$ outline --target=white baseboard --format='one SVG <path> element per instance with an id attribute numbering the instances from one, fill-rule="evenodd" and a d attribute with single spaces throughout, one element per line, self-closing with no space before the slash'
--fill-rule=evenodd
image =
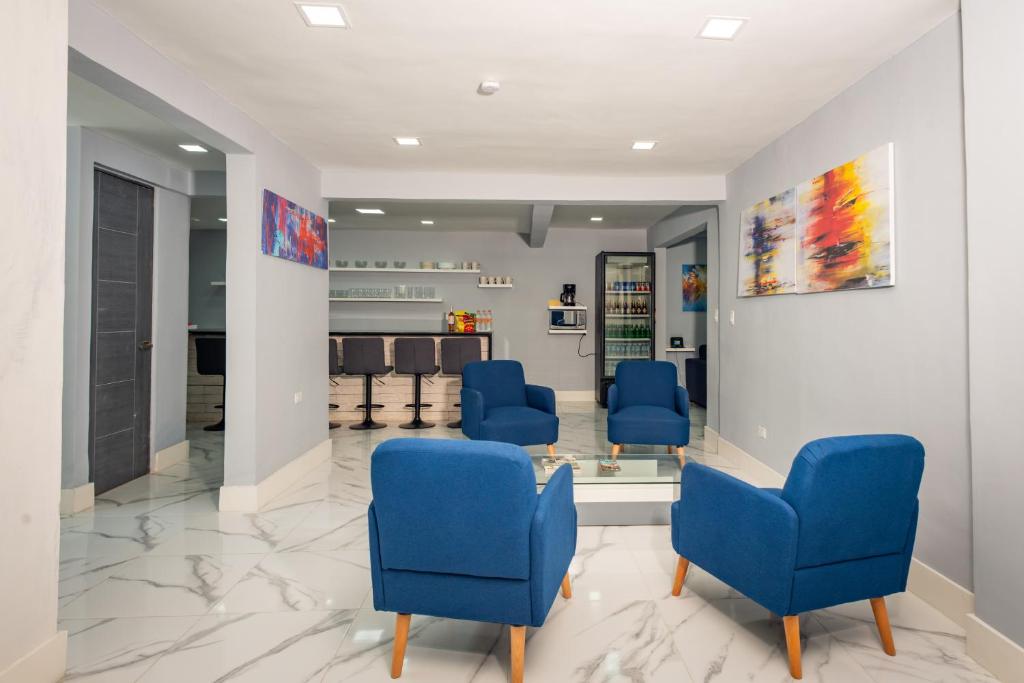
<path id="1" fill-rule="evenodd" d="M 595 394 L 593 390 L 563 390 L 555 392 L 557 401 L 562 402 L 595 402 Z"/>
<path id="2" fill-rule="evenodd" d="M 972 613 L 967 615 L 966 638 L 967 654 L 997 677 L 1002 683 L 1024 683 L 1024 648 L 1012 641 L 1000 632 L 979 618 Z"/>
<path id="3" fill-rule="evenodd" d="M 77 487 L 68 489 L 62 489 L 60 497 L 59 510 L 60 515 L 65 516 L 71 515 L 93 507 L 94 503 L 94 483 L 88 483 Z"/>
<path id="4" fill-rule="evenodd" d="M 717 431 L 706 424 L 704 427 L 704 451 L 707 453 L 717 453 L 719 446 L 719 435 Z"/>
<path id="5" fill-rule="evenodd" d="M 67 657 L 67 631 L 59 631 L 33 650 L 22 657 L 5 670 L 0 673 L 0 683 L 53 683 L 63 679 L 65 672 Z"/>
<path id="6" fill-rule="evenodd" d="M 967 629 L 968 617 L 974 610 L 974 593 L 953 581 L 928 565 L 914 558 L 911 563 L 907 589 L 916 595 L 963 628 Z"/>
<path id="7" fill-rule="evenodd" d="M 320 464 L 329 460 L 332 452 L 331 440 L 327 439 L 277 470 L 260 482 L 252 485 L 225 485 L 220 488 L 219 509 L 223 511 L 248 512 L 258 512 L 265 504 L 284 491 Z"/>
<path id="8" fill-rule="evenodd" d="M 767 465 L 723 437 L 718 436 L 718 454 L 733 467 L 742 471 L 748 481 L 762 487 L 780 487 L 784 484 L 785 476 L 777 472 Z"/>
<path id="9" fill-rule="evenodd" d="M 189 440 L 185 440 L 161 450 L 152 455 L 150 472 L 158 472 L 188 460 L 190 451 L 190 444 Z"/>

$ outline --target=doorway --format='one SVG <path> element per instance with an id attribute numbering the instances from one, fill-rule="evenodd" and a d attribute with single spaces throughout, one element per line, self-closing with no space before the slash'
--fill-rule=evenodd
<path id="1" fill-rule="evenodd" d="M 90 407 L 89 452 L 90 479 L 97 495 L 150 472 L 150 401 L 152 349 L 152 309 L 154 189 L 98 168 L 94 173 L 94 215 L 92 289 L 92 332 L 90 362 Z"/>

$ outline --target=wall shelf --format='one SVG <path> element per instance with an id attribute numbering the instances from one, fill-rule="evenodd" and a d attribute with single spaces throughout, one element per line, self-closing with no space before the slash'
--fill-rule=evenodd
<path id="1" fill-rule="evenodd" d="M 411 303 L 415 304 L 436 303 L 443 303 L 443 299 L 439 298 L 420 299 L 396 298 L 354 298 L 350 297 L 346 298 L 330 297 L 328 301 L 335 302 L 368 303 Z"/>
<path id="2" fill-rule="evenodd" d="M 328 271 L 333 272 L 362 273 L 402 273 L 425 274 L 433 273 L 436 274 L 478 274 L 482 271 L 478 269 L 444 269 L 436 268 L 432 269 L 412 268 L 392 268 L 394 267 L 379 268 L 337 267 L 330 267 Z"/>
<path id="3" fill-rule="evenodd" d="M 549 311 L 588 311 L 587 307 L 582 305 L 570 306 L 553 306 L 549 305 L 548 308 Z"/>
<path id="4" fill-rule="evenodd" d="M 690 347 L 676 348 L 666 347 L 664 352 L 673 353 L 694 352 L 698 349 Z"/>
<path id="5" fill-rule="evenodd" d="M 588 331 L 584 330 L 553 330 L 549 329 L 547 334 L 556 335 L 586 335 Z"/>
<path id="6" fill-rule="evenodd" d="M 514 285 L 512 284 L 478 284 L 477 287 L 480 288 L 499 288 L 512 289 Z"/>
<path id="7" fill-rule="evenodd" d="M 211 281 L 209 286 L 216 286 L 214 287 L 221 286 L 226 286 L 226 282 L 224 281 Z"/>

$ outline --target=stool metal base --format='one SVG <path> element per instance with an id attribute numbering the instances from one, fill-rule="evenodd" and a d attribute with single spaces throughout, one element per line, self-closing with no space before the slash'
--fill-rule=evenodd
<path id="1" fill-rule="evenodd" d="M 329 422 L 329 430 L 333 430 L 338 428 L 342 426 L 340 422 Z"/>
<path id="2" fill-rule="evenodd" d="M 400 424 L 399 427 L 403 429 L 424 429 L 433 428 L 435 424 L 423 420 L 417 416 L 411 422 Z"/>
<path id="3" fill-rule="evenodd" d="M 461 429 L 462 425 L 462 419 L 447 423 L 446 427 L 450 428 L 455 429 Z"/>
<path id="4" fill-rule="evenodd" d="M 365 421 L 353 424 L 349 426 L 350 429 L 355 430 L 371 430 L 382 429 L 388 426 L 386 424 L 373 421 Z"/>
<path id="5" fill-rule="evenodd" d="M 216 432 L 225 431 L 225 423 L 223 417 L 218 423 L 211 425 L 204 426 L 203 429 L 205 431 Z"/>

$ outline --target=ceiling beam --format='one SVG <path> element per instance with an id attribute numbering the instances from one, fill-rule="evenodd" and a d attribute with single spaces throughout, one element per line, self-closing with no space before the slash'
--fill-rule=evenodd
<path id="1" fill-rule="evenodd" d="M 523 236 L 530 248 L 540 248 L 544 246 L 553 215 L 554 204 L 546 203 L 532 205 L 531 210 L 528 235 Z"/>

